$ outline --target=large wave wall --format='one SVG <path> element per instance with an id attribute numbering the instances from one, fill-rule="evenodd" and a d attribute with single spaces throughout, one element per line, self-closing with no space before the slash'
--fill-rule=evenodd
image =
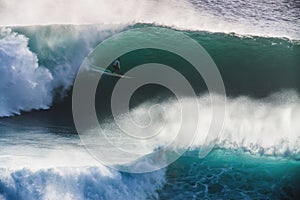
<path id="1" fill-rule="evenodd" d="M 40 26 L 5 28 L 0 28 L 0 44 L 1 42 L 0 55 L 1 60 L 0 67 L 0 72 L 4 75 L 0 82 L 1 99 L 0 106 L 0 116 L 10 116 L 18 114 L 22 111 L 29 111 L 33 109 L 46 109 L 50 107 L 55 99 L 63 97 L 73 84 L 74 78 L 80 65 L 91 50 L 100 42 L 112 35 L 130 27 L 115 25 L 93 25 L 89 26 Z M 232 35 L 216 34 L 212 34 L 204 32 L 185 32 L 205 47 L 215 61 L 223 77 L 227 91 L 238 91 L 237 94 L 264 93 L 263 97 L 279 90 L 292 89 L 299 90 L 299 62 L 298 58 L 300 54 L 298 43 L 282 39 L 251 37 L 239 37 Z M 156 58 L 163 59 L 159 53 Z M 146 63 L 147 56 L 142 57 Z M 181 65 L 178 69 L 184 69 Z M 189 76 L 193 72 L 187 72 Z M 259 56 L 261 59 L 254 59 Z M 268 54 L 263 53 L 268 50 Z M 135 62 L 144 62 L 135 60 Z"/>

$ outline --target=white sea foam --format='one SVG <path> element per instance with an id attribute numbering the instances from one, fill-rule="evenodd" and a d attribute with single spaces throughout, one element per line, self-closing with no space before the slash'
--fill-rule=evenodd
<path id="1" fill-rule="evenodd" d="M 161 188 L 164 182 L 164 171 L 155 172 L 151 174 L 141 174 L 137 175 L 131 174 L 120 174 L 119 172 L 106 170 L 104 173 L 102 167 L 97 167 L 77 167 L 55 168 L 44 168 L 37 171 L 33 171 L 26 168 L 14 171 L 15 170 L 0 169 L 0 176 L 1 180 L 0 185 L 1 199 L 68 199 L 72 200 L 91 199 L 138 199 L 156 199 L 157 195 L 156 190 Z"/>
<path id="2" fill-rule="evenodd" d="M 163 170 L 148 174 L 133 175 L 120 173 L 107 168 L 95 161 L 84 149 L 78 138 L 51 134 L 41 134 L 40 128 L 26 129 L 16 134 L 14 128 L 12 133 L 6 131 L 6 137 L 2 135 L 0 157 L 0 186 L 1 198 L 6 199 L 26 198 L 39 199 L 92 199 L 96 198 L 103 199 L 145 199 L 158 197 L 156 192 L 165 182 L 165 171 Z M 262 100 L 255 100 L 247 97 L 229 98 L 227 104 L 227 112 L 223 131 L 217 142 L 217 146 L 230 149 L 241 149 L 256 154 L 292 158 L 299 158 L 300 127 L 298 122 L 300 118 L 300 97 L 295 93 L 291 91 L 278 93 Z M 166 112 L 160 112 L 152 120 L 154 124 L 163 119 L 167 122 L 161 133 L 154 142 L 145 141 L 134 144 L 122 139 L 122 146 L 125 150 L 129 146 L 133 152 L 135 147 L 142 153 L 158 148 L 162 148 L 172 140 L 177 129 L 180 125 L 180 109 L 177 103 L 171 101 L 159 104 Z M 204 144 L 205 132 L 209 126 L 211 114 L 209 95 L 199 96 L 200 108 L 200 131 L 196 133 L 198 137 L 194 142 L 191 149 L 199 149 Z M 149 120 L 148 110 L 154 104 L 146 103 L 133 109 L 130 116 L 140 124 L 147 124 Z M 106 123 L 104 127 L 108 134 L 119 134 L 114 124 Z M 187 145 L 184 135 L 178 142 L 169 147 L 170 149 L 182 148 Z M 154 164 L 145 159 L 138 159 L 132 167 L 138 167 Z M 130 118 L 125 115 L 119 117 L 124 126 Z M 183 105 L 192 107 L 190 99 L 186 98 Z M 194 134 L 188 132 L 185 134 Z"/>
<path id="3" fill-rule="evenodd" d="M 216 142 L 216 146 L 228 149 L 239 149 L 259 155 L 276 156 L 289 157 L 298 159 L 300 152 L 299 146 L 300 144 L 300 128 L 299 124 L 300 116 L 300 99 L 296 92 L 289 91 L 274 94 L 274 95 L 262 100 L 257 100 L 247 97 L 229 98 L 226 105 L 226 115 L 223 130 Z M 186 134 L 195 134 L 196 138 L 191 147 L 193 149 L 200 149 L 205 144 L 205 140 L 210 124 L 212 113 L 209 96 L 203 96 L 199 98 L 200 105 L 199 124 L 199 128 L 198 132 L 186 132 L 183 134 L 177 135 L 180 126 L 185 126 L 188 131 L 189 124 L 181 124 L 181 117 L 180 108 L 178 104 L 174 102 L 166 102 L 159 105 L 164 108 L 164 112 L 157 111 L 157 117 L 149 119 L 148 111 L 152 105 L 147 103 L 140 106 L 134 109 L 127 115 L 120 117 L 119 122 L 124 127 L 130 120 L 134 120 L 140 124 L 148 124 L 150 119 L 152 125 L 161 125 L 160 121 L 166 121 L 160 132 L 157 136 L 148 140 L 141 140 L 140 143 L 136 143 L 137 140 L 126 136 L 122 139 L 122 143 L 117 142 L 122 134 L 113 122 L 105 125 L 108 137 L 112 141 L 117 140 L 112 143 L 121 149 L 130 152 L 146 154 L 157 148 L 163 148 L 180 149 L 188 146 L 190 141 L 186 141 Z M 195 108 L 197 105 L 191 105 L 192 102 L 188 97 L 181 106 Z M 148 133 L 141 133 L 141 136 L 149 135 L 153 135 L 150 128 Z M 175 137 L 177 142 L 171 144 Z M 132 141 L 136 142 L 132 146 Z M 196 120 L 192 118 L 188 120 Z M 131 127 L 127 127 L 129 131 Z"/>
<path id="4" fill-rule="evenodd" d="M 9 116 L 13 114 L 19 114 L 20 110 L 28 111 L 32 109 L 46 109 L 52 104 L 52 96 L 48 94 L 51 93 L 51 87 L 50 85 L 53 78 L 48 69 L 44 68 L 39 68 L 37 55 L 29 50 L 28 45 L 28 40 L 25 36 L 14 33 L 7 29 L 0 29 L 0 72 L 1 76 L 0 83 L 0 116 Z"/>
<path id="5" fill-rule="evenodd" d="M 165 170 L 161 170 L 156 172 L 145 174 L 125 174 L 109 169 L 92 158 L 80 143 L 79 139 L 73 135 L 65 137 L 51 134 L 52 133 L 40 134 L 41 127 L 22 127 L 22 131 L 18 132 L 13 128 L 6 138 L 2 134 L 0 142 L 1 147 L 0 156 L 0 199 L 79 199 L 129 199 L 157 199 L 157 190 L 161 188 L 165 182 Z"/>
<path id="6" fill-rule="evenodd" d="M 111 26 L 95 26 L 87 29 L 77 27 L 56 29 L 55 27 L 42 31 L 29 30 L 28 34 L 31 35 L 31 39 L 24 35 L 13 31 L 8 28 L 0 28 L 0 72 L 1 76 L 0 83 L 0 117 L 20 114 L 21 111 L 30 111 L 34 109 L 47 109 L 52 105 L 54 96 L 60 92 L 62 96 L 73 84 L 73 81 L 79 67 L 84 59 L 96 44 L 111 35 L 116 31 L 120 30 L 121 27 Z M 41 60 L 45 63 L 46 62 L 47 68 L 41 64 Z M 30 48 L 29 42 L 35 47 Z M 59 91 L 55 90 L 60 87 Z M 34 53 L 32 49 L 36 49 Z"/>

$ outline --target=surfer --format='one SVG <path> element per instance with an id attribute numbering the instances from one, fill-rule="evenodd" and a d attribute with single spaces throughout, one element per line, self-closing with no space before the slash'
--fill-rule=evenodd
<path id="1" fill-rule="evenodd" d="M 116 70 L 118 74 L 121 75 L 120 69 L 121 71 L 120 62 L 120 58 L 118 58 L 114 61 L 113 65 L 113 69 L 112 72 L 113 74 Z"/>

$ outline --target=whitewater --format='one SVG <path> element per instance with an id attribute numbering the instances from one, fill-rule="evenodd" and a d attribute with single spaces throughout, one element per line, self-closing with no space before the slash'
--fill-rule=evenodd
<path id="1" fill-rule="evenodd" d="M 1 121 L 1 134 L 0 171 L 1 177 L 0 186 L 3 199 L 112 199 L 158 199 L 158 192 L 166 183 L 166 169 L 144 174 L 132 174 L 119 172 L 108 168 L 94 159 L 85 149 L 74 129 L 63 126 L 51 127 L 53 123 L 40 126 L 33 122 L 34 116 L 29 122 L 20 120 L 17 126 L 9 121 Z M 300 114 L 299 96 L 293 92 L 288 94 L 276 94 L 270 103 L 263 103 L 263 101 L 242 98 L 228 100 L 227 112 L 223 131 L 216 145 L 216 149 L 225 149 L 236 152 L 241 150 L 261 159 L 279 159 L 279 163 L 284 162 L 298 163 L 300 153 L 299 144 L 300 140 L 299 135 L 300 128 L 297 120 Z M 141 145 L 131 146 L 131 151 L 148 152 L 167 144 L 180 123 L 178 116 L 180 110 L 175 102 L 167 102 L 162 105 L 166 111 L 162 117 L 153 120 L 167 120 L 167 124 L 157 142 L 145 142 Z M 193 154 L 192 158 L 197 157 L 197 153 L 203 144 L 205 137 L 205 132 L 209 127 L 211 113 L 209 96 L 205 95 L 200 98 L 201 108 L 200 124 L 201 128 L 189 151 Z M 142 122 L 148 121 L 147 111 L 150 105 L 146 103 L 135 108 L 130 115 Z M 104 124 L 107 136 L 113 137 L 119 134 L 114 122 Z M 154 164 L 152 160 L 143 159 L 144 164 L 140 162 L 131 164 L 132 169 Z M 174 146 L 167 148 L 180 149 L 187 145 L 184 137 Z M 121 147 L 132 144 L 125 137 Z M 285 95 L 292 96 L 292 100 L 281 102 Z M 126 124 L 130 118 L 123 116 L 120 122 Z M 202 169 L 195 174 L 203 173 L 208 169 Z M 191 102 L 187 99 L 184 106 L 188 106 Z M 226 159 L 219 156 L 218 160 Z M 228 155 L 224 155 L 228 160 Z M 211 186 L 207 182 L 207 187 Z"/>

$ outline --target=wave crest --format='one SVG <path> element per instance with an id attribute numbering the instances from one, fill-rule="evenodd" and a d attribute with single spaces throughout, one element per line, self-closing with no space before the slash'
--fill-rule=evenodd
<path id="1" fill-rule="evenodd" d="M 216 142 L 216 146 L 221 148 L 237 150 L 242 150 L 258 155 L 281 157 L 286 157 L 294 159 L 299 159 L 300 153 L 299 144 L 300 146 L 300 128 L 299 124 L 300 114 L 300 99 L 296 92 L 289 91 L 274 94 L 266 99 L 257 100 L 246 97 L 232 98 L 228 99 L 226 106 L 226 114 L 223 129 L 219 137 Z M 139 144 L 127 146 L 130 142 L 122 144 L 122 149 L 129 149 L 135 152 L 148 151 L 152 151 L 160 147 L 165 147 L 173 149 L 179 149 L 187 147 L 190 143 L 186 139 L 188 134 L 195 134 L 192 132 L 188 132 L 189 128 L 189 124 L 183 124 L 187 132 L 179 139 L 176 138 L 177 143 L 169 147 L 168 144 L 177 137 L 176 132 L 179 128 L 181 112 L 181 107 L 175 102 L 171 101 L 160 104 L 164 109 L 165 113 L 159 113 L 160 116 L 154 119 L 153 124 L 159 124 L 159 121 L 163 120 L 168 122 L 154 141 L 143 141 Z M 204 95 L 197 100 L 200 102 L 199 128 L 196 134 L 196 138 L 190 148 L 194 150 L 200 150 L 204 144 L 206 136 L 210 126 L 212 114 L 211 104 L 209 95 Z M 129 124 L 128 121 L 138 119 L 139 122 L 146 122 L 149 120 L 148 115 L 148 110 L 153 104 L 145 103 L 135 108 L 129 113 L 123 116 L 120 116 L 120 120 L 123 125 Z M 105 124 L 107 133 L 112 139 L 116 135 L 122 135 L 118 127 L 113 122 Z M 188 97 L 181 106 L 186 107 L 196 107 Z M 151 130 L 147 133 L 139 133 L 145 135 L 152 135 Z M 191 117 L 188 121 L 196 120 Z M 128 138 L 124 137 L 124 141 Z"/>
<path id="2" fill-rule="evenodd" d="M 0 100 L 0 116 L 10 116 L 14 114 L 19 114 L 21 110 L 28 111 L 34 109 L 46 109 L 52 104 L 51 86 L 51 82 L 53 79 L 52 75 L 49 70 L 38 65 L 38 59 L 36 54 L 30 51 L 28 47 L 28 39 L 23 35 L 12 32 L 10 29 L 0 29 L 0 72 L 1 76 L 0 83 L 0 91 L 1 95 Z"/>
<path id="3" fill-rule="evenodd" d="M 197 30 L 214 32 L 235 33 L 242 35 L 248 35 L 278 37 L 287 37 L 293 39 L 299 39 L 299 21 L 296 14 L 298 12 L 297 6 L 287 2 L 277 2 L 271 5 L 267 3 L 258 1 L 248 2 L 246 6 L 242 1 L 224 1 L 174 0 L 150 0 L 146 1 L 134 0 L 118 1 L 120 0 L 92 0 L 88 1 L 82 0 L 75 1 L 69 0 L 62 1 L 58 3 L 57 1 L 45 0 L 42 2 L 38 0 L 25 0 L 21 1 L 15 0 L 5 0 L 0 2 L 0 25 L 9 26 L 22 25 L 77 24 L 124 24 L 147 23 L 171 27 L 175 27 L 184 30 Z M 290 16 L 286 16 L 287 12 L 294 15 Z"/>

